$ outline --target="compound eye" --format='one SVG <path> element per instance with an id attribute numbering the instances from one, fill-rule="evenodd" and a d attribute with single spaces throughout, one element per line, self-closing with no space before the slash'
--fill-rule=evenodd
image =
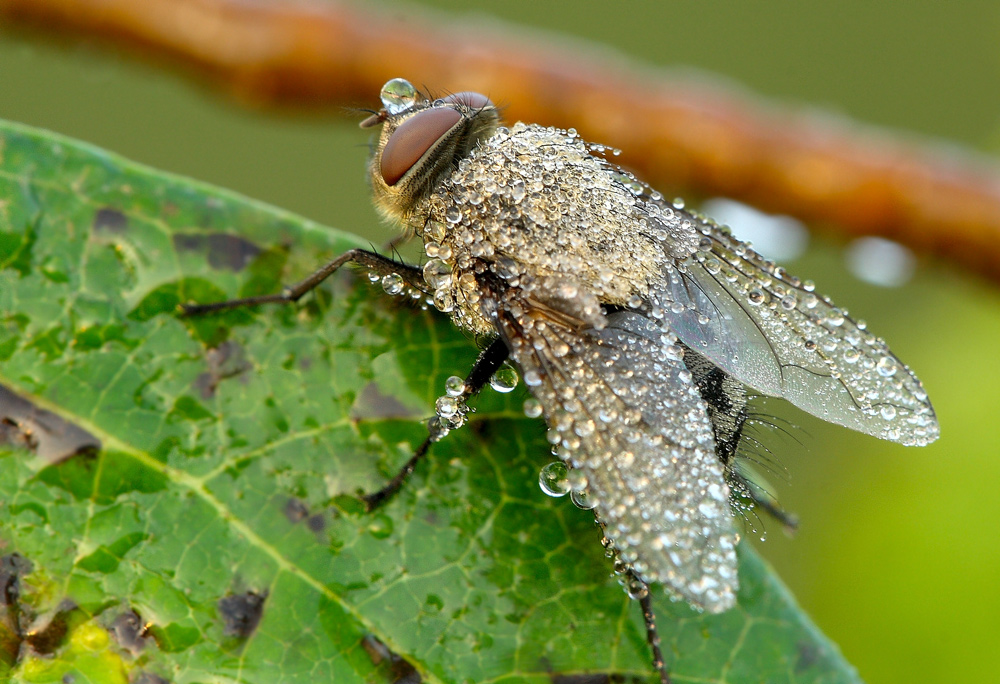
<path id="1" fill-rule="evenodd" d="M 469 91 L 456 93 L 444 98 L 443 101 L 447 103 L 457 103 L 462 104 L 470 108 L 478 110 L 493 105 L 492 101 L 486 96 L 480 93 Z"/>
<path id="2" fill-rule="evenodd" d="M 380 172 L 387 186 L 394 186 L 416 163 L 419 159 L 462 119 L 462 115 L 454 109 L 447 107 L 437 107 L 422 111 L 414 115 L 401 124 L 391 135 L 382 152 L 380 162 Z"/>

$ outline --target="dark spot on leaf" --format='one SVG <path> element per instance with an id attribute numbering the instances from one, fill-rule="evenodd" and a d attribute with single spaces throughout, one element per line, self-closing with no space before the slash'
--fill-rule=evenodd
<path id="1" fill-rule="evenodd" d="M 20 577 L 31 573 L 34 567 L 30 561 L 19 554 L 13 553 L 0 558 L 0 600 L 4 606 L 17 605 L 20 597 Z"/>
<path id="2" fill-rule="evenodd" d="M 801 641 L 796 645 L 798 657 L 795 667 L 795 672 L 800 673 L 809 669 L 819 661 L 820 657 L 820 653 L 816 644 L 808 641 Z"/>
<path id="3" fill-rule="evenodd" d="M 206 357 L 208 370 L 197 377 L 194 382 L 194 387 L 203 399 L 211 399 L 214 395 L 219 383 L 227 379 L 238 376 L 251 369 L 251 365 L 246 359 L 244 347 L 235 342 L 226 340 L 214 348 L 207 350 Z"/>
<path id="4" fill-rule="evenodd" d="M 138 671 L 130 680 L 130 684 L 171 684 L 168 679 L 147 671 Z"/>
<path id="5" fill-rule="evenodd" d="M 51 412 L 40 408 L 0 384 L 0 442 L 31 451 L 50 464 L 58 463 L 80 453 L 101 450 L 101 442 L 89 432 Z"/>
<path id="6" fill-rule="evenodd" d="M 361 639 L 361 646 L 369 656 L 373 664 L 386 672 L 389 676 L 388 681 L 394 684 L 417 684 L 423 680 L 413 665 L 391 650 L 383 643 L 373 635 L 367 635 Z"/>
<path id="7" fill-rule="evenodd" d="M 63 676 L 61 680 L 62 684 L 74 684 L 76 680 L 75 675 L 68 673 Z"/>
<path id="8" fill-rule="evenodd" d="M 178 233 L 173 236 L 174 247 L 179 251 L 206 251 L 209 264 L 213 269 L 225 269 L 237 272 L 243 270 L 248 265 L 263 251 L 259 246 L 243 237 L 226 233 L 195 234 L 189 233 Z"/>
<path id="9" fill-rule="evenodd" d="M 181 233 L 175 233 L 173 236 L 173 243 L 175 248 L 179 251 L 198 251 L 205 244 L 205 236 L 201 234 Z"/>
<path id="10" fill-rule="evenodd" d="M 410 418 L 418 416 L 419 412 L 408 408 L 393 396 L 382 394 L 378 388 L 375 382 L 369 382 L 358 395 L 350 411 L 351 418 L 356 420 L 373 419 Z"/>
<path id="11" fill-rule="evenodd" d="M 290 498 L 286 503 L 284 509 L 284 513 L 289 522 L 295 524 L 306 518 L 309 514 L 308 508 L 304 502 L 296 498 Z"/>
<path id="12" fill-rule="evenodd" d="M 307 525 L 310 531 L 317 533 L 322 532 L 326 526 L 326 520 L 322 512 L 309 517 L 307 520 Z"/>
<path id="13" fill-rule="evenodd" d="M 246 267 L 262 250 L 254 243 L 240 236 L 216 233 L 209 235 L 208 240 L 209 251 L 208 256 L 210 265 L 215 268 L 226 268 L 233 271 L 239 271 Z"/>
<path id="14" fill-rule="evenodd" d="M 147 626 L 139 615 L 133 610 L 127 610 L 116 617 L 109 628 L 109 631 L 121 647 L 136 655 L 144 649 L 150 637 Z"/>
<path id="15" fill-rule="evenodd" d="M 77 604 L 70 599 L 64 599 L 56 608 L 47 621 L 41 627 L 32 629 L 27 633 L 25 640 L 38 655 L 48 655 L 54 653 L 65 641 L 70 629 L 70 617 L 79 610 Z"/>
<path id="16" fill-rule="evenodd" d="M 251 591 L 240 594 L 230 595 L 218 600 L 218 610 L 225 623 L 225 634 L 229 636 L 235 636 L 239 638 L 247 638 L 254 632 L 261 618 L 267 593 L 259 594 Z"/>
<path id="17" fill-rule="evenodd" d="M 24 614 L 20 601 L 21 592 L 20 577 L 32 573 L 32 563 L 17 553 L 0 557 L 0 661 L 10 666 L 17 661 L 24 632 L 29 620 Z"/>
<path id="18" fill-rule="evenodd" d="M 119 234 L 126 232 L 128 225 L 128 219 L 122 212 L 116 209 L 108 207 L 102 207 L 96 211 L 92 225 L 94 232 L 105 232 Z"/>

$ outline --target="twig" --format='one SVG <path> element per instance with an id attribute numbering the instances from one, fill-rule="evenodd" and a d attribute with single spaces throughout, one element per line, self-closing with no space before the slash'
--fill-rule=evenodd
<path id="1" fill-rule="evenodd" d="M 937 144 L 869 128 L 820 113 L 769 104 L 734 87 L 680 79 L 666 71 L 645 68 L 597 46 L 583 46 L 507 26 L 464 23 L 402 9 L 390 13 L 324 0 L 271 3 L 217 0 L 0 0 L 0 15 L 50 30 L 53 26 L 139 45 L 193 67 L 243 98 L 262 104 L 289 105 L 343 104 L 377 106 L 375 94 L 386 79 L 400 75 L 442 91 L 481 90 L 507 104 L 508 118 L 577 128 L 586 138 L 622 148 L 621 162 L 660 188 L 737 198 L 770 211 L 794 215 L 821 226 L 833 225 L 847 235 L 879 234 L 947 259 L 1000 281 L 1000 168 L 995 162 Z"/>

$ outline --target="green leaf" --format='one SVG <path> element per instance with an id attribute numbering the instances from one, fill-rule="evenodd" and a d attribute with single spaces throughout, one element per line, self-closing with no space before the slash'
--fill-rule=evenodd
<path id="1" fill-rule="evenodd" d="M 431 682 L 549 682 L 561 676 L 595 673 L 652 679 L 651 659 L 638 606 L 615 585 L 591 513 L 541 494 L 537 471 L 550 460 L 542 422 L 522 416 L 523 388 L 505 397 L 486 390 L 471 424 L 436 445 L 399 494 L 375 514 L 364 513 L 355 496 L 383 485 L 425 436 L 423 423 L 450 374 L 464 375 L 477 354 L 475 342 L 440 316 L 387 296 L 358 276 L 340 273 L 297 306 L 264 308 L 193 319 L 178 318 L 176 304 L 274 292 L 344 250 L 361 245 L 357 239 L 227 192 L 141 167 L 83 144 L 13 124 L 0 126 L 0 335 L 0 438 L 8 443 L 0 458 L 0 534 L 7 601 L 0 622 L 0 670 L 15 681 L 170 682 L 390 682 L 400 671 L 373 644 L 381 642 Z M 743 545 L 739 607 L 723 615 L 703 616 L 655 591 L 664 654 L 677 682 L 855 682 L 856 674 L 802 613 L 764 563 Z M 20 643 L 32 629 L 48 636 L 30 648 Z"/>

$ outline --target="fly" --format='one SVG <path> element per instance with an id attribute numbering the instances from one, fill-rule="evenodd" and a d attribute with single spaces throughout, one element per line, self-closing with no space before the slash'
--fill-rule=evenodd
<path id="1" fill-rule="evenodd" d="M 783 516 L 732 464 L 746 417 L 747 387 L 763 395 L 780 397 L 824 420 L 905 445 L 926 445 L 939 437 L 937 419 L 921 383 L 878 337 L 803 281 L 759 255 L 723 227 L 672 202 L 606 158 L 607 148 L 583 141 L 576 132 L 520 123 L 504 128 L 497 107 L 483 94 L 464 92 L 437 99 L 423 98 L 407 80 L 393 79 L 381 91 L 382 108 L 361 125 L 382 128 L 367 167 L 377 208 L 422 241 L 429 259 L 419 268 L 364 250 L 351 250 L 279 294 L 187 307 L 188 314 L 298 299 L 346 263 L 355 263 L 378 275 L 389 294 L 418 291 L 462 328 L 492 340 L 465 379 L 451 378 L 425 441 L 391 483 L 364 498 L 371 509 L 395 492 L 432 444 L 465 421 L 466 400 L 478 393 L 507 360 L 514 362 L 533 396 L 526 412 L 544 416 L 553 452 L 570 467 L 569 487 L 591 505 L 634 595 L 639 597 L 661 681 L 670 681 L 660 653 L 647 585 L 656 582 L 697 609 L 716 614 L 735 606 L 738 583 L 734 510 L 741 496 Z"/>

